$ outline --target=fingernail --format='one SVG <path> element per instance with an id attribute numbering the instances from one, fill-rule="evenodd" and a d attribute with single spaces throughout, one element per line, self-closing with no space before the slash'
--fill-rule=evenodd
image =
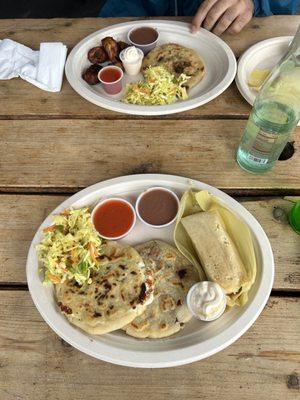
<path id="1" fill-rule="evenodd" d="M 192 25 L 191 30 L 191 31 L 193 34 L 197 32 L 198 30 L 196 26 L 194 25 Z"/>

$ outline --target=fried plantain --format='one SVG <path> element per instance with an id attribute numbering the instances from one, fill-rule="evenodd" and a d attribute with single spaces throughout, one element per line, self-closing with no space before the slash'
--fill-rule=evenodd
<path id="1" fill-rule="evenodd" d="M 118 44 L 119 52 L 120 52 L 126 48 L 130 46 L 128 43 L 122 41 L 118 41 L 117 44 Z"/>
<path id="2" fill-rule="evenodd" d="M 93 85 L 97 84 L 99 83 L 98 74 L 99 72 L 102 68 L 103 67 L 97 64 L 93 64 L 87 68 L 82 75 L 82 77 L 88 84 Z"/>
<path id="3" fill-rule="evenodd" d="M 100 64 L 108 60 L 108 55 L 102 46 L 98 46 L 89 50 L 88 54 L 87 56 L 89 61 L 94 64 Z"/>
<path id="4" fill-rule="evenodd" d="M 124 71 L 124 69 L 123 65 L 121 61 L 117 61 L 111 64 L 120 68 Z"/>
<path id="5" fill-rule="evenodd" d="M 109 60 L 113 63 L 118 61 L 118 57 L 119 53 L 118 43 L 111 37 L 104 37 L 106 38 L 102 39 L 102 45 L 104 49 L 108 56 Z"/>

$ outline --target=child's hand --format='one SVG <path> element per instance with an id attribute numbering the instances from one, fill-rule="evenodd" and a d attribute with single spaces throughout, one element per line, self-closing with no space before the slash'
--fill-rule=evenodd
<path id="1" fill-rule="evenodd" d="M 251 19 L 253 15 L 254 6 L 252 0 L 205 0 L 198 9 L 193 19 L 191 28 L 193 33 L 197 32 L 200 26 L 208 30 L 210 30 L 217 35 L 221 35 L 225 31 L 232 33 L 239 33 L 243 28 Z"/>

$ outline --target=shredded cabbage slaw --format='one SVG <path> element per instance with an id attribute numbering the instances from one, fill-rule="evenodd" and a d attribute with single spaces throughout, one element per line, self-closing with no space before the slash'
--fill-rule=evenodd
<path id="1" fill-rule="evenodd" d="M 162 66 L 151 67 L 151 65 L 144 73 L 145 80 L 127 84 L 125 90 L 125 94 L 122 100 L 122 102 L 139 105 L 162 105 L 174 103 L 177 99 L 184 100 L 188 98 L 186 87 L 184 85 L 190 77 L 182 73 L 178 78 L 173 75 Z"/>
<path id="2" fill-rule="evenodd" d="M 54 224 L 48 227 L 43 230 L 44 238 L 37 247 L 38 257 L 42 264 L 45 274 L 44 283 L 49 283 L 51 282 L 55 284 L 62 283 L 67 280 L 75 279 L 78 284 L 91 283 L 90 275 L 92 270 L 98 270 L 100 263 L 97 258 L 100 254 L 101 239 L 94 227 L 91 220 L 91 215 L 88 208 L 83 208 L 79 209 L 67 209 L 62 213 L 53 217 Z"/>

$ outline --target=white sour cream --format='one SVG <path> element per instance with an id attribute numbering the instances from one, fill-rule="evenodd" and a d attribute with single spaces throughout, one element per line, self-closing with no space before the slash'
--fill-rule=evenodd
<path id="1" fill-rule="evenodd" d="M 203 321 L 212 321 L 220 317 L 224 313 L 226 306 L 226 298 L 225 294 L 220 285 L 214 282 L 207 281 L 203 281 L 196 284 L 191 287 L 188 294 L 187 299 L 187 303 L 188 307 L 193 315 L 197 318 Z"/>
<path id="2" fill-rule="evenodd" d="M 124 49 L 124 61 L 129 62 L 135 62 L 139 60 L 140 59 L 140 55 L 137 48 L 135 46 L 131 46 Z"/>
<path id="3" fill-rule="evenodd" d="M 140 49 L 134 46 L 131 46 L 126 48 L 121 52 L 119 56 L 121 61 L 122 62 L 126 72 L 129 75 L 137 75 L 140 71 L 144 54 Z"/>

